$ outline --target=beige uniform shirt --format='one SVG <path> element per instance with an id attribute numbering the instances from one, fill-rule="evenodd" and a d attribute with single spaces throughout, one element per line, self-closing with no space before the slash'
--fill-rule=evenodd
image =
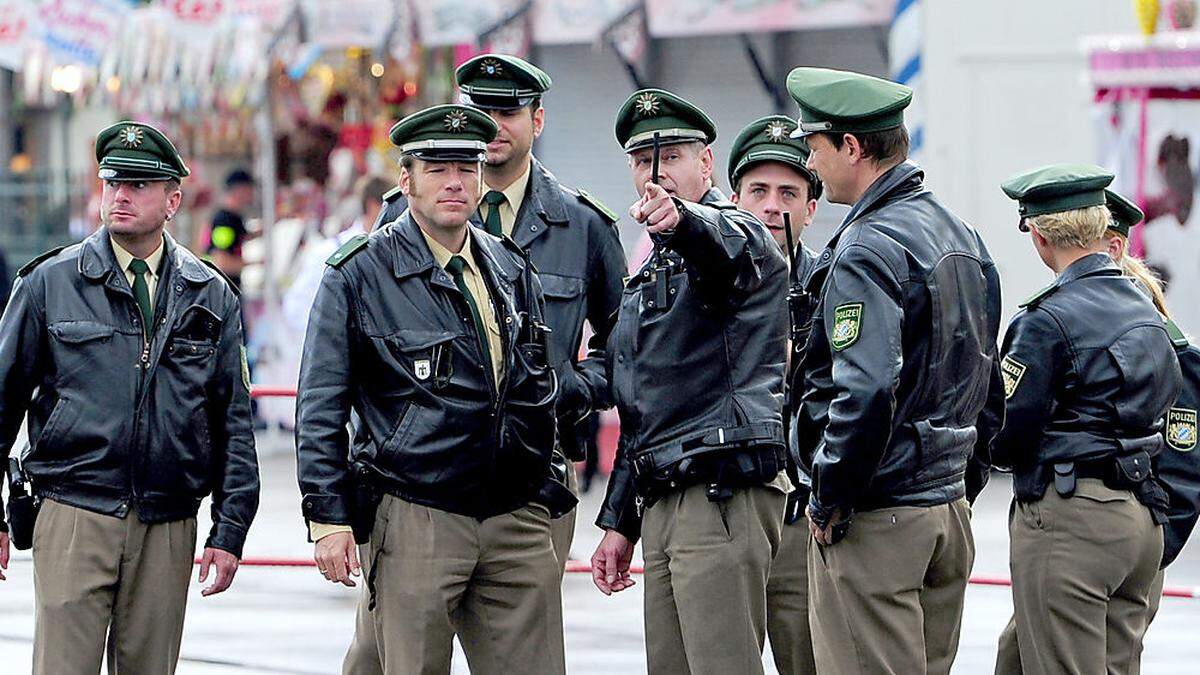
<path id="1" fill-rule="evenodd" d="M 521 176 L 501 192 L 505 195 L 506 201 L 499 206 L 502 230 L 506 236 L 512 237 L 516 219 L 524 198 L 530 178 L 532 162 L 530 162 Z M 480 207 L 481 218 L 485 221 L 491 207 L 481 200 Z M 487 190 L 492 190 L 484 183 Z"/>
<path id="2" fill-rule="evenodd" d="M 491 355 L 494 382 L 498 388 L 504 373 L 503 349 L 500 330 L 487 286 L 482 277 L 471 251 L 471 240 L 468 236 L 461 251 L 457 254 L 463 257 L 466 262 L 463 275 L 465 283 L 474 297 L 482 319 L 487 329 L 489 350 Z M 310 522 L 310 537 L 314 542 L 329 534 L 352 531 L 350 526 Z M 437 264 L 444 269 L 449 261 L 455 254 L 421 231 Z"/>
<path id="3" fill-rule="evenodd" d="M 160 245 L 151 255 L 144 259 L 150 269 L 147 275 L 147 284 L 152 310 L 155 306 L 157 288 L 160 278 L 160 266 L 165 248 L 160 238 Z M 113 239 L 112 246 L 118 265 L 124 272 L 131 289 L 134 283 L 135 275 L 129 268 L 130 263 L 135 259 L 134 255 L 123 248 Z"/>

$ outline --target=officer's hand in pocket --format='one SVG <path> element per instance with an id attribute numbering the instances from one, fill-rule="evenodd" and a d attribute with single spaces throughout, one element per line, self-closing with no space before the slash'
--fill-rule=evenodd
<path id="1" fill-rule="evenodd" d="M 355 582 L 350 578 L 360 576 L 361 566 L 357 557 L 357 551 L 355 541 L 352 533 L 343 531 L 327 535 L 318 540 L 315 545 L 314 559 L 320 572 L 329 581 L 351 587 L 357 586 Z"/>

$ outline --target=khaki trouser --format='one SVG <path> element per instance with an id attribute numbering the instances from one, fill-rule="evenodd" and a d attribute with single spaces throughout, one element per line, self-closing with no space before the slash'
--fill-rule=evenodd
<path id="1" fill-rule="evenodd" d="M 780 547 L 772 562 L 767 588 L 767 630 L 774 662 L 781 675 L 811 675 L 816 673 L 809 624 L 807 552 L 808 540 L 811 536 L 807 518 L 803 516 L 794 523 L 783 527 Z"/>
<path id="2" fill-rule="evenodd" d="M 343 662 L 343 675 L 384 675 L 373 628 L 373 620 L 369 608 L 370 592 L 364 583 L 356 608 L 356 628 L 354 638 Z M 551 521 L 551 537 L 555 555 L 561 569 L 565 569 L 574 535 L 577 510 L 573 508 L 569 513 Z M 364 580 L 369 574 L 370 545 L 358 546 L 359 559 L 363 567 L 362 573 Z M 568 486 L 574 494 L 578 494 L 578 480 L 571 462 L 571 469 L 568 473 Z"/>
<path id="3" fill-rule="evenodd" d="M 926 673 L 930 675 L 948 674 L 957 651 L 965 591 L 974 557 L 974 543 L 970 525 L 970 510 L 964 498 L 951 503 L 930 507 L 894 507 L 856 513 L 847 537 L 833 546 L 822 546 L 810 538 L 808 557 L 811 632 L 815 657 L 819 673 L 864 675 Z"/>
<path id="4" fill-rule="evenodd" d="M 141 522 L 133 512 L 124 519 L 95 513 L 45 499 L 36 522 L 33 540 L 34 582 L 36 607 L 33 665 L 34 675 L 79 675 L 99 672 L 106 652 L 110 675 L 174 673 L 182 635 L 189 579 L 193 565 L 197 527 L 195 518 L 150 525 Z"/>
<path id="5" fill-rule="evenodd" d="M 645 634 L 649 674 L 742 674 L 763 673 L 761 656 L 766 630 L 766 588 L 771 560 L 779 548 L 785 498 L 783 492 L 766 486 L 735 490 L 731 499 L 711 503 L 702 484 L 671 494 L 655 503 L 645 512 L 641 530 L 645 563 L 644 590 Z"/>
<path id="6" fill-rule="evenodd" d="M 577 509 L 573 509 L 569 512 L 551 522 L 551 536 L 556 557 L 563 570 L 570 557 L 570 551 L 574 536 L 577 514 Z M 572 493 L 578 497 L 579 491 L 579 483 L 575 468 L 575 463 L 568 460 L 567 484 Z"/>
<path id="7" fill-rule="evenodd" d="M 450 671 L 453 637 L 458 635 L 472 673 L 565 673 L 561 603 L 561 574 L 551 546 L 549 513 L 543 507 L 533 505 L 483 521 L 422 506 L 385 495 L 378 510 L 370 544 L 370 569 L 367 578 L 373 580 L 376 606 L 369 616 L 385 674 L 444 674 Z"/>
<path id="8" fill-rule="evenodd" d="M 1162 554 L 1162 532 L 1148 510 L 1128 491 L 1110 489 L 1097 479 L 1078 479 L 1074 497 L 1062 498 L 1051 486 L 1039 502 L 1014 502 L 1010 517 L 1010 555 L 1015 613 L 1014 620 L 1017 649 L 1002 643 L 997 673 L 1021 672 L 1036 675 L 1061 672 L 1125 674 L 1136 671 L 1149 613 L 1151 590 Z M 1001 670 L 1013 667 L 1013 652 L 1019 652 L 1020 670 Z"/>
<path id="9" fill-rule="evenodd" d="M 363 584 L 354 618 L 354 638 L 342 664 L 342 675 L 383 675 L 383 664 L 379 664 L 379 648 L 374 637 L 373 620 L 371 616 L 371 591 Z M 558 558 L 559 567 L 565 569 L 570 556 L 572 542 L 575 538 L 575 515 L 578 509 L 571 509 L 571 512 L 551 521 L 550 535 L 554 550 L 554 557 Z M 366 579 L 371 567 L 371 545 L 359 545 L 359 560 L 362 564 L 362 578 Z M 566 474 L 566 484 L 573 494 L 580 495 L 580 480 L 575 475 L 575 462 L 571 462 L 571 471 Z"/>

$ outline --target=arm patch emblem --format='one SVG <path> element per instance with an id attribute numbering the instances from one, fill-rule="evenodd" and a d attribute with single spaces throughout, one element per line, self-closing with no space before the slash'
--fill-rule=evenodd
<path id="1" fill-rule="evenodd" d="M 833 325 L 829 343 L 835 351 L 841 351 L 855 343 L 860 336 L 861 324 L 863 313 L 863 304 L 861 302 L 841 305 L 835 308 Z"/>
<path id="2" fill-rule="evenodd" d="M 1181 408 L 1171 408 L 1168 413 L 1166 427 L 1166 440 L 1169 446 L 1176 450 L 1183 452 L 1189 452 L 1195 448 L 1197 440 L 1197 410 Z"/>
<path id="3" fill-rule="evenodd" d="M 1002 360 L 1000 365 L 1006 400 L 1011 399 L 1028 367 L 1009 356 L 1005 356 Z"/>

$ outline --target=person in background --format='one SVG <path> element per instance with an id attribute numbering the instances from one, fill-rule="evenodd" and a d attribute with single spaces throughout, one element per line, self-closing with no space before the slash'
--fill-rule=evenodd
<path id="1" fill-rule="evenodd" d="M 225 181 L 225 190 L 221 200 L 221 207 L 214 213 L 206 253 L 221 271 L 240 289 L 242 282 L 241 277 L 245 264 L 243 257 L 243 246 L 245 242 L 256 237 L 257 233 L 249 233 L 245 224 L 245 214 L 254 202 L 256 185 L 252 176 L 245 169 L 235 169 L 228 174 Z"/>
<path id="2" fill-rule="evenodd" d="M 392 185 L 389 180 L 380 176 L 369 175 L 359 178 L 355 185 L 354 194 L 361 208 L 360 216 L 344 229 L 335 235 L 315 242 L 304 250 L 300 270 L 283 297 L 283 316 L 288 325 L 302 337 L 308 322 L 308 316 L 326 267 L 324 261 L 339 248 L 355 236 L 370 233 L 383 206 L 383 199 Z"/>

